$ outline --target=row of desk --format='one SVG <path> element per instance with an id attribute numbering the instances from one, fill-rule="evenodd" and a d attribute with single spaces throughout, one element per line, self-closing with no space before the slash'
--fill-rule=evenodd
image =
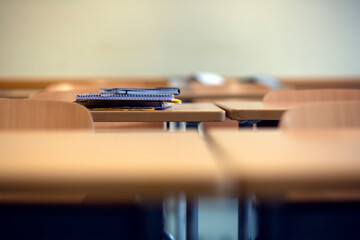
<path id="1" fill-rule="evenodd" d="M 27 78 L 29 79 L 8 78 L 4 78 L 0 78 L 0 96 L 8 98 L 26 98 L 37 91 L 46 88 L 48 91 L 61 90 L 54 87 L 54 89 L 49 87 L 53 84 L 58 84 L 62 82 L 66 85 L 66 83 L 73 84 L 75 88 L 77 84 L 88 83 L 89 87 L 94 86 L 98 89 L 99 82 L 103 84 L 106 83 L 108 87 L 122 87 L 126 86 L 139 87 L 172 86 L 181 88 L 181 93 L 178 97 L 184 101 L 201 101 L 211 99 L 222 99 L 226 98 L 247 99 L 260 99 L 271 89 L 264 85 L 256 83 L 241 82 L 235 78 L 227 78 L 226 84 L 213 86 L 204 85 L 194 81 L 190 82 L 186 80 L 171 81 L 166 78 L 145 78 L 141 80 L 141 78 L 100 78 L 86 79 L 88 78 L 68 79 L 55 78 L 52 80 L 48 80 L 45 78 Z M 154 85 L 153 80 L 162 85 Z M 86 88 L 87 84 L 81 86 Z M 88 80 L 92 80 L 94 85 Z"/>
<path id="2" fill-rule="evenodd" d="M 359 131 L 338 130 L 328 131 L 282 131 L 276 130 L 256 131 L 210 130 L 204 139 L 194 132 L 177 133 L 165 132 L 134 132 L 104 133 L 70 132 L 24 132 L 20 133 L 6 132 L 0 133 L 1 151 L 4 159 L 0 168 L 0 186 L 1 190 L 0 201 L 5 202 L 14 200 L 13 192 L 55 192 L 59 195 L 71 193 L 69 198 L 57 199 L 73 203 L 86 202 L 95 203 L 132 201 L 140 195 L 146 199 L 161 199 L 167 195 L 182 192 L 195 196 L 199 195 L 238 194 L 244 199 L 255 192 L 258 197 L 277 198 L 291 191 L 341 189 L 358 190 L 360 166 L 357 162 L 359 144 L 355 141 L 360 135 Z M 102 110 L 90 111 L 95 122 L 223 122 L 226 116 L 233 120 L 279 120 L 283 112 L 292 107 L 286 104 L 278 104 L 266 105 L 261 102 L 243 102 L 219 102 L 215 104 L 202 103 L 175 105 L 170 109 L 159 111 L 112 111 Z"/>
<path id="3" fill-rule="evenodd" d="M 218 193 L 236 184 L 236 190 L 256 191 L 257 194 L 277 194 L 295 189 L 348 188 L 359 188 L 360 178 L 359 145 L 360 130 L 308 131 L 286 131 L 270 130 L 256 131 L 210 130 L 208 139 L 204 140 L 194 132 L 175 133 L 167 132 L 103 133 L 69 132 L 4 132 L 0 133 L 2 160 L 0 167 L 0 187 L 2 191 L 11 190 L 22 191 L 32 190 L 47 191 L 80 191 L 101 192 L 113 197 L 128 197 L 136 193 L 157 197 L 180 191 L 198 194 Z M 261 151 L 257 150 L 261 145 Z"/>

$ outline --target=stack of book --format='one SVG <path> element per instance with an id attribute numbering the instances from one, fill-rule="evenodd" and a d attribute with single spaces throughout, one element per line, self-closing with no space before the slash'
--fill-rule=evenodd
<path id="1" fill-rule="evenodd" d="M 83 105 L 88 108 L 109 108 L 130 109 L 134 109 L 155 110 L 164 109 L 168 107 L 173 103 L 180 103 L 182 102 L 174 97 L 180 93 L 180 88 L 155 88 L 151 89 L 143 88 L 101 88 L 99 94 L 91 93 L 85 94 L 81 94 L 77 95 L 75 102 Z"/>

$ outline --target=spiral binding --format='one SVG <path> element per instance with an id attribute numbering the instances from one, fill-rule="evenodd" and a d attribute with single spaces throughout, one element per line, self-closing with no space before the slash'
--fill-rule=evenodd
<path id="1" fill-rule="evenodd" d="M 80 94 L 76 96 L 76 101 L 100 100 L 127 100 L 140 101 L 138 100 L 145 101 L 169 101 L 173 100 L 174 96 L 173 94 L 145 94 L 147 95 L 141 94 Z"/>

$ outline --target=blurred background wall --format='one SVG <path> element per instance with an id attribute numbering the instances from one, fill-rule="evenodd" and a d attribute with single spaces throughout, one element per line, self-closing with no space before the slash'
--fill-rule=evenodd
<path id="1" fill-rule="evenodd" d="M 285 75 L 351 75 L 360 74 L 360 0 L 169 0 L 0 0 L 0 75 L 160 75 L 187 74 L 196 71 L 210 71 L 228 75 L 268 74 Z"/>

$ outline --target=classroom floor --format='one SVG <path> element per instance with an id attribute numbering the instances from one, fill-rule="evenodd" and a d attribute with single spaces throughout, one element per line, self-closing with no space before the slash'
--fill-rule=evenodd
<path id="1" fill-rule="evenodd" d="M 234 198 L 223 198 L 219 199 L 209 198 L 200 198 L 199 201 L 199 240 L 236 240 L 238 236 L 237 223 L 238 223 L 237 208 L 238 201 Z"/>

